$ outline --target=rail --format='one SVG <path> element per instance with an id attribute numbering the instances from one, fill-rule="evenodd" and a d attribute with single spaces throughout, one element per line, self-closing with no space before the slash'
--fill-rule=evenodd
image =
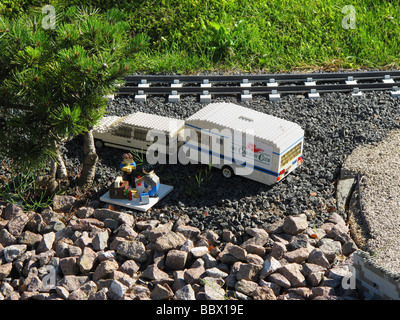
<path id="1" fill-rule="evenodd" d="M 252 100 L 252 94 L 270 94 L 270 100 L 280 100 L 280 94 L 308 94 L 308 98 L 319 98 L 319 93 L 340 92 L 348 92 L 355 96 L 361 96 L 363 91 L 390 91 L 393 97 L 400 97 L 400 71 L 374 71 L 370 72 L 317 73 L 305 74 L 226 75 L 132 75 L 125 77 L 125 86 L 118 88 L 116 95 L 135 95 L 135 100 L 145 102 L 147 95 L 169 95 L 169 101 L 179 101 L 181 95 L 200 95 L 201 102 L 211 102 L 211 95 L 225 95 L 240 94 L 243 100 Z"/>

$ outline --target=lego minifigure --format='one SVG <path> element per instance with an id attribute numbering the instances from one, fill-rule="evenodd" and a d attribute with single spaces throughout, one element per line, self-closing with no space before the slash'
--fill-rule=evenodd
<path id="1" fill-rule="evenodd" d="M 128 181 L 130 186 L 133 188 L 136 188 L 134 171 L 136 168 L 136 164 L 134 160 L 133 155 L 130 153 L 124 153 L 122 157 L 123 159 L 120 164 L 120 168 L 122 169 L 123 173 L 123 180 Z"/>
<path id="2" fill-rule="evenodd" d="M 143 181 L 145 189 L 143 191 L 141 195 L 143 196 L 143 195 L 147 194 L 151 197 L 155 196 L 160 186 L 160 180 L 158 176 L 154 173 L 154 169 L 149 172 L 147 172 L 146 168 L 143 168 L 142 171 L 146 175 L 142 177 L 135 180 L 136 184 Z"/>

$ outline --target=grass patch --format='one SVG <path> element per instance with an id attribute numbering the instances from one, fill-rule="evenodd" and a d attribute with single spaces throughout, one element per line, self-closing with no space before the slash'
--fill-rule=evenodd
<path id="1" fill-rule="evenodd" d="M 68 0 L 28 1 L 5 1 L 0 10 L 5 15 L 19 14 L 22 10 L 27 10 L 28 3 L 37 7 L 47 4 L 59 4 L 65 8 L 75 5 L 93 6 L 105 11 L 115 7 L 123 11 L 130 23 L 132 40 L 132 49 L 136 54 L 134 61 L 134 71 L 149 73 L 182 73 L 189 74 L 213 70 L 279 72 L 295 70 L 325 69 L 327 70 L 367 68 L 394 69 L 400 66 L 399 46 L 400 30 L 400 8 L 398 1 L 366 0 L 353 1 L 343 0 L 185 0 L 145 0 L 112 2 L 101 0 Z M 343 8 L 350 5 L 354 7 L 354 28 L 347 29 L 342 26 L 342 22 L 346 23 L 349 12 L 342 12 Z"/>
<path id="2" fill-rule="evenodd" d="M 366 68 L 397 68 L 400 64 L 398 39 L 400 35 L 400 8 L 394 1 L 381 1 L 363 0 L 355 2 L 326 0 L 261 1 L 204 1 L 186 0 L 184 1 L 152 1 L 140 6 L 131 17 L 131 22 L 137 32 L 148 34 L 150 41 L 149 50 L 137 56 L 137 67 L 139 71 L 191 73 L 216 69 L 252 71 L 257 70 L 269 72 L 310 69 L 324 69 L 328 70 Z M 347 16 L 341 11 L 345 5 L 354 5 L 355 29 L 343 29 L 342 22 Z"/>
<path id="3" fill-rule="evenodd" d="M 9 180 L 3 177 L 0 181 L 0 199 L 5 202 L 14 204 L 22 207 L 26 211 L 34 211 L 48 207 L 52 202 L 52 197 L 50 197 L 46 194 L 46 190 L 40 187 L 36 182 L 36 177 L 38 173 L 30 170 L 25 174 L 13 173 L 11 174 L 12 178 Z"/>

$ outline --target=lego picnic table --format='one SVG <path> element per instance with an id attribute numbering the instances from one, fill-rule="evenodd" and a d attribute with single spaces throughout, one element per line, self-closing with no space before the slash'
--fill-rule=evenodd
<path id="1" fill-rule="evenodd" d="M 166 185 L 161 183 L 156 195 L 157 196 L 149 197 L 149 203 L 143 204 L 140 198 L 133 197 L 130 201 L 128 198 L 123 199 L 113 198 L 110 197 L 110 191 L 107 191 L 101 198 L 100 196 L 100 201 L 132 209 L 145 212 L 151 208 L 173 190 L 173 186 Z"/>

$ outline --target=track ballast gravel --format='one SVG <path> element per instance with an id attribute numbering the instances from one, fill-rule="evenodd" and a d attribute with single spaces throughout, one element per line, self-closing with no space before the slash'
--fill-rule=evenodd
<path id="1" fill-rule="evenodd" d="M 120 208 L 138 217 L 157 219 L 163 222 L 186 214 L 190 219 L 190 225 L 197 227 L 201 230 L 210 229 L 220 233 L 226 228 L 239 236 L 248 227 L 264 227 L 288 215 L 306 212 L 311 225 L 320 225 L 335 208 L 335 187 L 343 161 L 357 146 L 381 141 L 390 130 L 399 128 L 398 99 L 392 98 L 388 92 L 365 92 L 361 98 L 342 93 L 330 93 L 322 94 L 319 100 L 311 100 L 301 95 L 292 95 L 282 96 L 280 101 L 270 102 L 267 96 L 253 96 L 253 101 L 241 102 L 240 97 L 232 96 L 213 97 L 213 102 L 231 102 L 288 120 L 298 123 L 305 131 L 304 150 L 304 163 L 282 181 L 272 186 L 268 186 L 237 176 L 227 181 L 218 169 L 208 170 L 208 166 L 174 164 L 156 165 L 155 170 L 160 177 L 162 183 L 172 185 L 174 190 L 147 213 Z M 181 119 L 185 119 L 203 107 L 197 96 L 182 96 L 179 103 L 169 103 L 164 96 L 149 96 L 146 102 L 135 103 L 133 96 L 117 96 L 108 108 L 108 115 L 122 116 L 137 111 L 147 112 Z M 118 167 L 123 150 L 104 147 L 98 151 L 99 159 L 96 181 L 98 197 L 105 193 L 112 180 L 120 173 Z M 82 148 L 77 139 L 67 143 L 65 159 L 68 168 L 79 168 L 82 157 Z"/>

